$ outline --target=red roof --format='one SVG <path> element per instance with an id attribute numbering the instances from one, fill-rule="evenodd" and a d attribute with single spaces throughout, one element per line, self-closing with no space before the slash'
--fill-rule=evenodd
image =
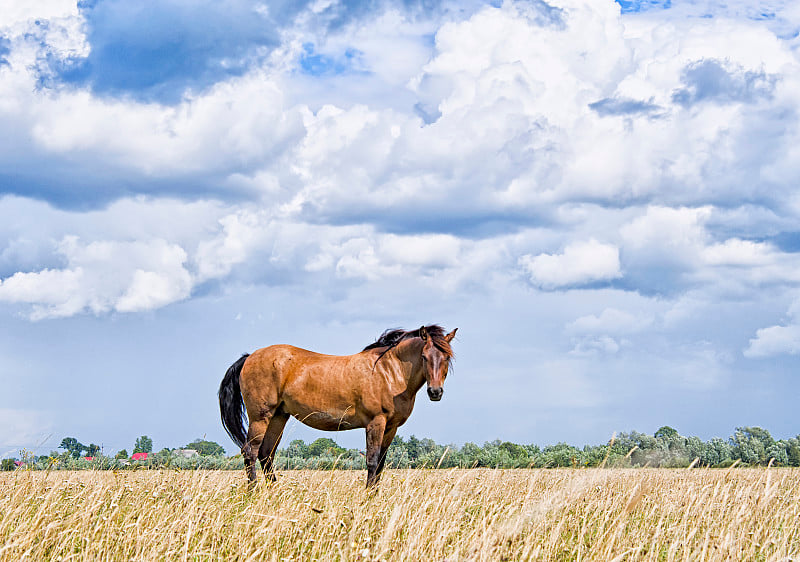
<path id="1" fill-rule="evenodd" d="M 149 457 L 147 456 L 151 453 L 135 453 L 131 455 L 131 460 L 145 460 Z"/>
<path id="2" fill-rule="evenodd" d="M 87 456 L 83 458 L 88 461 L 93 461 L 94 459 L 94 457 L 92 456 Z"/>

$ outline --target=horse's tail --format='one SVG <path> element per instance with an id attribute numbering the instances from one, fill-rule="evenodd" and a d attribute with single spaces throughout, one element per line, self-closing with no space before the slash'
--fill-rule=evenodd
<path id="1" fill-rule="evenodd" d="M 245 354 L 230 366 L 222 380 L 218 393 L 222 424 L 225 430 L 236 444 L 242 447 L 247 439 L 247 433 L 244 420 L 244 404 L 240 387 L 240 373 L 249 354 Z"/>

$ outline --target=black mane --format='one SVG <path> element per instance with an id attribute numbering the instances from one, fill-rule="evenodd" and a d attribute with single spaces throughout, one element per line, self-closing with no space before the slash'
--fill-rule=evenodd
<path id="1" fill-rule="evenodd" d="M 391 329 L 384 331 L 378 339 L 364 348 L 363 352 L 372 349 L 385 348 L 381 354 L 381 358 L 387 352 L 405 340 L 420 337 L 420 329 L 409 331 L 398 329 Z M 452 349 L 449 343 L 445 338 L 445 330 L 440 326 L 435 324 L 424 327 L 436 347 L 441 351 L 447 355 L 448 359 L 451 359 L 453 355 Z"/>
<path id="2" fill-rule="evenodd" d="M 365 351 L 372 349 L 386 347 L 390 348 L 394 347 L 404 340 L 415 336 L 409 335 L 412 333 L 401 329 L 386 329 L 376 341 L 370 344 L 362 350 Z M 419 330 L 416 330 L 416 336 L 419 336 Z"/>

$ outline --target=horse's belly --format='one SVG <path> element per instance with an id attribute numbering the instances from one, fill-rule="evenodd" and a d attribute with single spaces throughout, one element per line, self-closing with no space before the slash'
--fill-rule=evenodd
<path id="1" fill-rule="evenodd" d="M 363 409 L 364 388 L 352 384 L 352 376 L 331 376 L 329 372 L 318 369 L 309 369 L 286 383 L 281 396 L 285 412 L 311 427 L 322 430 L 335 431 L 364 427 L 367 422 Z"/>
<path id="2" fill-rule="evenodd" d="M 315 410 L 307 410 L 303 408 L 301 411 L 290 411 L 291 415 L 306 425 L 316 429 L 328 431 L 338 431 L 357 428 L 364 427 L 354 415 L 348 413 L 330 412 Z"/>

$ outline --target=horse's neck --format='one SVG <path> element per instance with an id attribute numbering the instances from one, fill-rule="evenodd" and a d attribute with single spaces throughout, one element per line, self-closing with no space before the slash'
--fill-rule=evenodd
<path id="1" fill-rule="evenodd" d="M 414 395 L 425 383 L 425 377 L 422 364 L 421 355 L 422 345 L 420 341 L 410 340 L 405 342 L 401 342 L 398 346 L 391 350 L 396 359 L 402 366 L 403 376 L 406 382 L 407 390 L 410 394 Z"/>

